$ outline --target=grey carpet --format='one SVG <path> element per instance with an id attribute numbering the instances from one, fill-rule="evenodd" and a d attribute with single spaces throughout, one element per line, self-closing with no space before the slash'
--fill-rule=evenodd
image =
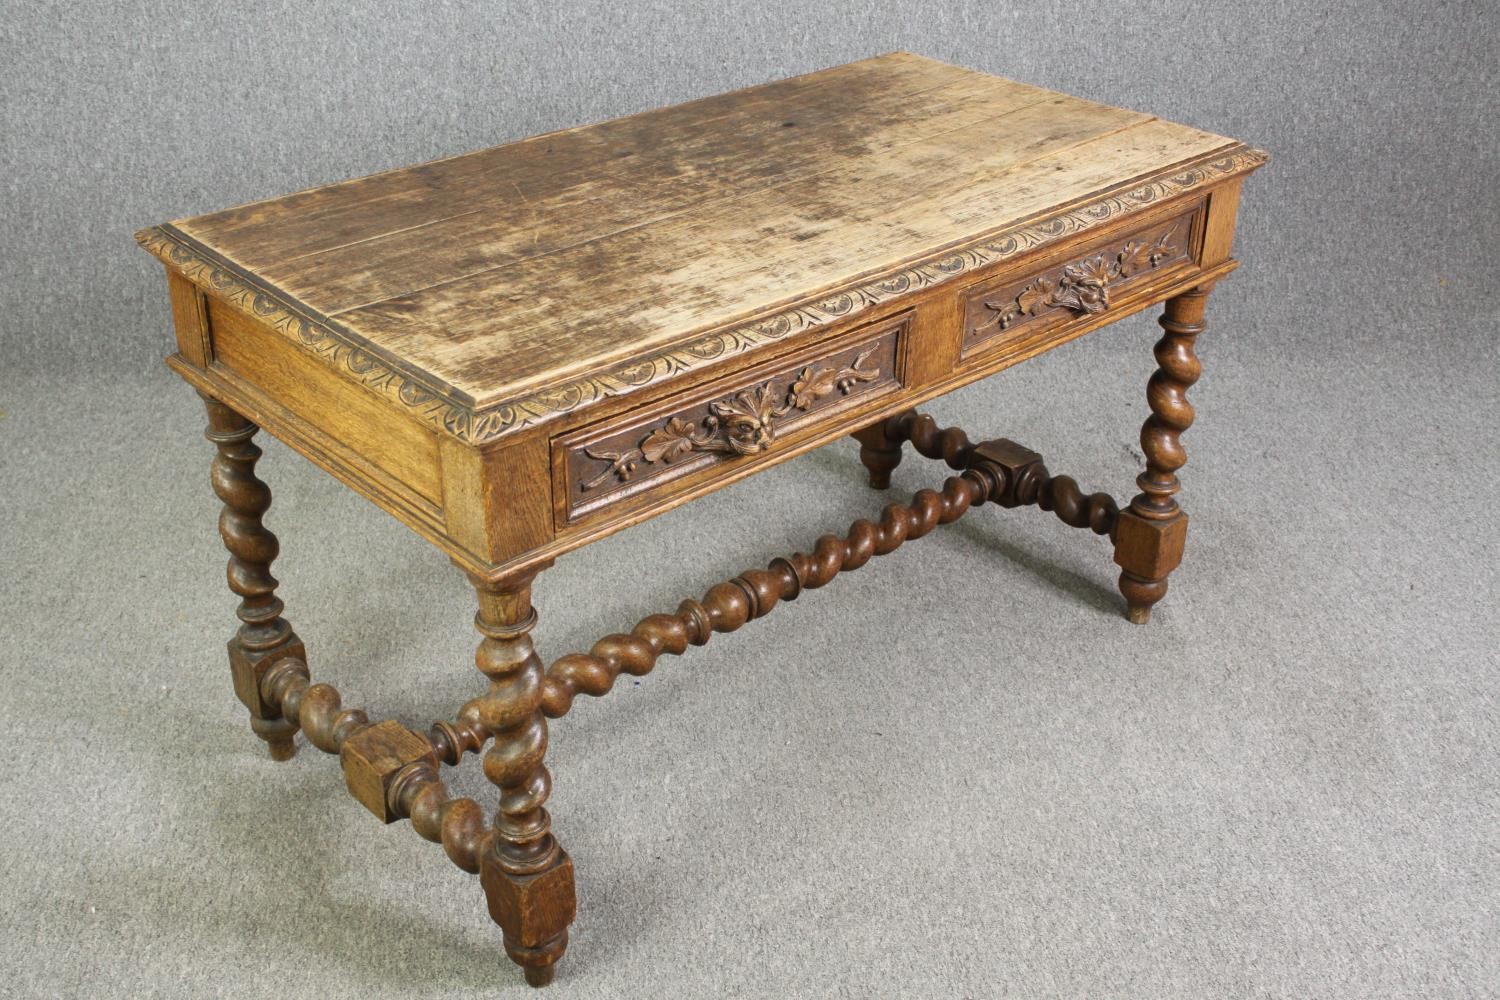
<path id="1" fill-rule="evenodd" d="M 580 915 L 552 997 L 1484 997 L 1500 984 L 1500 673 L 1494 497 L 1500 466 L 1500 255 L 1492 5 L 1287 4 L 1276 18 L 1246 17 L 1244 5 L 803 4 L 733 10 L 661 3 L 533 14 L 451 2 L 422 16 L 317 2 L 279 9 L 102 4 L 7 10 L 0 311 L 0 634 L 3 638 L 0 996 L 124 997 L 528 996 L 485 913 L 477 884 L 402 824 L 384 829 L 345 794 L 335 761 L 307 748 L 289 765 L 267 761 L 230 692 L 222 645 L 232 628 L 197 398 L 157 366 L 168 339 L 160 271 L 128 242 L 133 227 L 262 195 L 902 47 L 1247 137 L 1274 153 L 1246 190 L 1238 272 L 1214 296 L 1184 480 L 1193 527 L 1188 556 L 1148 628 L 1122 621 L 1107 545 L 1035 511 L 982 510 L 576 710 L 553 730 L 554 825 L 579 865 Z M 373 711 L 422 727 L 474 693 L 472 599 L 456 570 L 416 537 L 271 441 L 261 470 L 274 489 L 283 597 L 321 676 Z M 567 652 L 880 507 L 848 442 L 805 457 L 561 561 L 536 584 L 543 652 Z M 1155 326 L 1143 316 L 938 401 L 933 414 L 977 434 L 1014 436 L 1085 485 L 1128 496 Z M 941 466 L 911 457 L 895 475 L 900 493 L 941 480 Z M 472 766 L 455 779 L 466 794 L 490 795 Z"/>

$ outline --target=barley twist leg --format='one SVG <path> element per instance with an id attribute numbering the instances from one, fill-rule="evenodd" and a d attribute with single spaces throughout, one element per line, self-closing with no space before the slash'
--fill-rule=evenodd
<path id="1" fill-rule="evenodd" d="M 547 744 L 547 722 L 541 710 L 543 670 L 529 634 L 537 619 L 530 603 L 530 579 L 502 586 L 474 579 L 480 607 L 475 622 L 483 637 L 476 654 L 476 666 L 489 680 L 489 690 L 463 707 L 458 716 L 463 724 L 494 737 L 483 758 L 484 773 L 501 793 L 492 839 L 481 857 L 481 878 L 492 918 L 501 927 L 506 953 L 523 968 L 528 984 L 539 987 L 552 981 L 555 964 L 565 951 L 576 906 L 572 861 L 551 833 L 550 818 L 545 807 L 552 781 L 544 760 Z"/>
<path id="2" fill-rule="evenodd" d="M 204 435 L 217 447 L 211 470 L 212 488 L 224 505 L 219 518 L 220 533 L 229 555 L 227 574 L 228 586 L 240 599 L 236 614 L 242 624 L 227 645 L 236 694 L 249 710 L 252 730 L 267 743 L 271 759 L 284 762 L 295 754 L 296 722 L 285 717 L 276 705 L 263 699 L 259 680 L 276 661 L 289 657 L 306 661 L 305 648 L 282 615 L 283 603 L 275 594 L 278 582 L 269 570 L 279 551 L 278 539 L 261 522 L 271 503 L 271 489 L 255 475 L 255 466 L 262 453 L 252 440 L 259 427 L 220 401 L 204 396 L 210 425 Z"/>
<path id="3" fill-rule="evenodd" d="M 1193 423 L 1195 412 L 1186 394 L 1202 373 L 1194 348 L 1196 337 L 1206 329 L 1204 317 L 1209 288 L 1200 286 L 1169 300 L 1160 323 L 1165 332 L 1153 350 L 1159 367 L 1148 382 L 1147 397 L 1152 413 L 1141 429 L 1141 441 L 1147 468 L 1136 478 L 1141 491 L 1121 515 L 1116 530 L 1115 562 L 1123 568 L 1118 586 L 1127 601 L 1129 621 L 1142 624 L 1149 620 L 1151 607 L 1166 595 L 1168 574 L 1180 564 L 1189 520 L 1175 499 L 1180 487 L 1176 473 L 1187 461 L 1180 437 Z"/>

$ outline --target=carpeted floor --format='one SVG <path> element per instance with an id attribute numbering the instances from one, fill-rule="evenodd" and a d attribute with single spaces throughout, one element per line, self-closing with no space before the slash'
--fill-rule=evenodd
<path id="1" fill-rule="evenodd" d="M 577 710 L 553 729 L 554 826 L 578 864 L 580 914 L 552 997 L 1488 996 L 1500 982 L 1497 526 L 1491 503 L 1500 464 L 1500 326 L 1487 281 L 1427 280 L 1397 306 L 1335 283 L 1305 316 L 1323 332 L 1312 347 L 1250 263 L 1215 294 L 1184 484 L 1194 526 L 1187 559 L 1148 628 L 1122 620 L 1107 544 L 1034 511 L 983 510 Z M 527 990 L 502 954 L 477 885 L 403 824 L 385 830 L 345 794 L 336 762 L 306 747 L 292 764 L 271 764 L 231 695 L 222 644 L 232 627 L 197 397 L 165 374 L 70 384 L 0 376 L 0 603 L 6 652 L 1 994 L 8 996 L 523 996 Z M 457 571 L 425 544 L 272 441 L 261 472 L 273 484 L 286 612 L 310 646 L 314 672 L 369 709 L 423 727 L 473 693 L 471 597 Z M 562 560 L 536 586 L 545 656 L 569 651 L 880 507 L 849 443 L 828 448 Z M 1014 436 L 1085 485 L 1128 496 L 1155 325 L 1140 317 L 940 401 L 930 412 L 975 434 Z M 941 466 L 911 457 L 895 476 L 902 493 L 942 480 Z M 455 779 L 468 794 L 489 794 L 472 766 Z"/>

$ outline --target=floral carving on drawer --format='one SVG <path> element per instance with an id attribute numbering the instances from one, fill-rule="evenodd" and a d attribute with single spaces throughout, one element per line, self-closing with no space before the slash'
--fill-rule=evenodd
<path id="1" fill-rule="evenodd" d="M 641 489 L 680 477 L 693 470 L 737 458 L 770 452 L 791 432 L 830 416 L 856 401 L 900 386 L 897 375 L 898 341 L 906 322 L 904 318 L 872 336 L 812 359 L 792 362 L 781 370 L 691 404 L 681 405 L 660 416 L 565 443 L 568 486 L 567 512 L 571 518 Z"/>
<path id="2" fill-rule="evenodd" d="M 965 349 L 1011 335 L 1017 329 L 1059 320 L 1065 321 L 1105 312 L 1112 306 L 1115 295 L 1138 279 L 1192 259 L 1190 247 L 1196 211 L 1192 211 L 1134 232 L 1056 268 L 1017 279 L 981 287 L 969 295 L 966 305 Z"/>

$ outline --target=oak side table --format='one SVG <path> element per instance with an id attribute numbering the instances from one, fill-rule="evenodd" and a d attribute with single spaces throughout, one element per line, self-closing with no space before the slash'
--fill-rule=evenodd
<path id="1" fill-rule="evenodd" d="M 1207 292 L 1228 270 L 1240 183 L 1266 154 L 1217 135 L 900 52 L 778 82 L 148 228 L 136 239 L 165 264 L 178 346 L 167 364 L 203 396 L 239 628 L 228 646 L 234 689 L 274 759 L 290 759 L 299 727 L 314 747 L 339 755 L 349 792 L 385 823 L 404 820 L 480 881 L 508 953 L 534 986 L 550 982 L 575 913 L 574 870 L 548 819 L 547 731 L 579 694 L 604 695 L 620 673 L 645 674 L 663 654 L 678 655 L 982 505 L 1035 506 L 1110 540 L 1130 621 L 1144 623 L 1182 555 L 1188 520 L 1175 501 Z M 270 569 L 279 542 L 261 523 L 272 496 L 255 472 L 261 427 L 442 549 L 477 589 L 478 667 L 489 687 L 424 734 L 343 706 L 333 686 L 311 683 L 304 644 L 285 619 Z M 946 481 L 793 555 L 779 558 L 546 666 L 532 647 L 531 581 L 560 555 L 851 433 L 874 487 L 885 488 L 906 444 L 954 470 Z M 1047 471 L 1039 455 L 1003 438 L 976 444 L 912 407 L 1157 303 L 1166 303 L 1141 439 L 1146 465 L 1126 506 Z M 476 754 L 499 796 L 492 818 L 474 799 L 450 797 L 440 771 Z"/>

